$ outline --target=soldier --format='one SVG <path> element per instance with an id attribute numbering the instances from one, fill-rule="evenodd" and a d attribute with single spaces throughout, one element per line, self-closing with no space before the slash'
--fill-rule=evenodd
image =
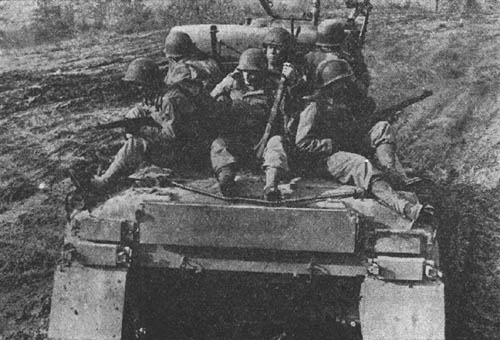
<path id="1" fill-rule="evenodd" d="M 423 207 L 418 203 L 413 203 L 398 195 L 383 178 L 383 173 L 374 167 L 370 161 L 361 155 L 352 152 L 357 129 L 356 120 L 350 104 L 353 72 L 348 63 L 338 58 L 321 63 L 317 71 L 315 89 L 313 95 L 309 97 L 310 102 L 300 114 L 298 126 L 295 138 L 295 144 L 297 151 L 309 166 L 325 168 L 333 178 L 344 184 L 351 183 L 368 191 L 379 201 L 411 221 L 416 221 L 419 216 L 427 216 L 432 215 L 434 209 L 430 206 Z"/>
<path id="2" fill-rule="evenodd" d="M 270 30 L 264 38 L 263 43 L 264 50 L 267 67 L 266 77 L 275 83 L 276 87 L 280 80 L 284 63 L 286 62 L 288 66 L 289 78 L 287 81 L 287 90 L 290 94 L 289 98 L 297 98 L 296 94 L 302 90 L 303 83 L 295 61 L 292 55 L 293 37 L 286 29 L 278 27 Z M 223 92 L 228 92 L 227 89 L 232 87 L 233 80 L 243 77 L 238 67 L 234 71 L 224 78 L 211 92 L 212 97 L 222 100 L 227 99 L 227 96 L 222 96 Z M 233 91 L 232 95 L 236 94 Z"/>
<path id="3" fill-rule="evenodd" d="M 289 92 L 293 93 L 297 93 L 302 90 L 303 81 L 302 80 L 302 73 L 300 69 L 302 65 L 298 61 L 293 53 L 294 38 L 285 28 L 277 27 L 270 30 L 263 39 L 263 44 L 267 61 L 268 76 L 277 83 L 281 76 L 283 66 L 286 61 L 293 69 L 293 73 L 290 74 L 290 78 L 288 81 Z"/>
<path id="4" fill-rule="evenodd" d="M 278 27 L 270 30 L 263 39 L 263 45 L 266 56 L 268 68 L 268 76 L 276 85 L 280 82 L 283 66 L 286 62 L 288 75 L 286 88 L 288 100 L 287 104 L 289 107 L 288 111 L 293 112 L 299 111 L 303 107 L 302 97 L 306 91 L 306 83 L 303 74 L 303 63 L 293 52 L 295 40 L 291 34 L 284 28 Z"/>
<path id="5" fill-rule="evenodd" d="M 164 51 L 165 55 L 169 61 L 169 68 L 171 69 L 176 64 L 182 63 L 188 66 L 192 75 L 192 79 L 201 81 L 204 85 L 206 90 L 210 91 L 217 84 L 221 81 L 223 75 L 216 61 L 210 58 L 196 47 L 189 35 L 183 32 L 171 31 L 167 36 L 165 40 L 165 46 Z M 171 72 L 168 72 L 165 80 L 167 83 Z"/>
<path id="6" fill-rule="evenodd" d="M 356 83 L 361 94 L 366 96 L 368 92 L 368 88 L 370 84 L 370 78 L 367 66 L 364 60 L 361 50 L 356 43 L 349 45 L 357 45 L 348 51 L 345 50 L 347 34 L 345 32 L 345 26 L 343 21 L 339 19 L 329 19 L 323 21 L 318 25 L 317 32 L 317 40 L 316 42 L 317 50 L 309 52 L 304 58 L 308 68 L 307 73 L 308 81 L 314 82 L 314 74 L 320 62 L 326 59 L 336 58 L 346 60 L 350 65 L 354 72 L 356 79 Z"/>
<path id="7" fill-rule="evenodd" d="M 293 38 L 291 34 L 284 28 L 277 27 L 272 29 L 268 32 L 264 38 L 263 42 L 263 46 L 265 50 L 268 71 L 273 72 L 280 74 L 283 63 L 290 61 L 292 46 L 293 48 Z"/>
<path id="8" fill-rule="evenodd" d="M 149 162 L 161 167 L 169 167 L 180 161 L 180 156 L 185 155 L 186 159 L 193 161 L 195 166 L 200 160 L 199 154 L 206 154 L 198 150 L 204 146 L 208 149 L 209 142 L 215 138 L 215 132 L 210 127 L 210 119 L 204 110 L 208 112 L 216 112 L 215 108 L 210 107 L 213 100 L 205 90 L 200 82 L 192 80 L 190 71 L 182 64 L 176 66 L 170 70 L 171 75 L 167 90 L 164 87 L 158 67 L 152 60 L 145 58 L 140 58 L 133 61 L 129 66 L 123 80 L 136 85 L 144 94 L 148 106 L 136 107 L 127 113 L 126 118 L 136 118 L 150 116 L 160 125 L 162 129 L 148 126 L 134 128 L 134 131 L 127 131 L 126 140 L 109 167 L 102 175 L 96 176 L 90 180 L 90 189 L 96 190 L 105 189 L 116 181 L 129 175 L 138 169 L 144 162 Z M 166 91 L 162 97 L 161 91 Z"/>
<path id="9" fill-rule="evenodd" d="M 352 102 L 359 103 L 357 110 L 358 114 L 359 134 L 368 135 L 370 146 L 367 152 L 361 148 L 356 151 L 368 155 L 374 150 L 376 163 L 382 170 L 389 174 L 394 183 L 403 187 L 418 180 L 418 178 L 408 178 L 397 156 L 395 133 L 389 122 L 385 121 L 380 121 L 371 126 L 366 124 L 373 124 L 369 116 L 375 109 L 375 103 L 373 99 L 367 96 L 370 79 L 369 73 L 360 48 L 351 48 L 349 52 L 345 51 L 347 36 L 344 30 L 345 26 L 343 21 L 339 19 L 330 19 L 322 22 L 318 27 L 318 36 L 316 44 L 319 50 L 309 52 L 305 57 L 307 68 L 307 77 L 309 82 L 313 84 L 317 81 L 314 77 L 318 67 L 324 60 L 339 59 L 347 61 L 353 70 L 356 87 L 351 87 L 352 95 Z M 355 41 L 350 45 L 356 45 Z"/>
<path id="10" fill-rule="evenodd" d="M 259 141 L 265 129 L 274 100 L 276 86 L 274 82 L 268 78 L 267 61 L 264 52 L 260 49 L 253 48 L 244 51 L 240 57 L 236 72 L 234 72 L 227 77 L 212 91 L 212 95 L 219 99 L 223 97 L 232 101 L 232 108 L 229 115 L 224 122 L 223 134 L 212 143 L 211 150 L 212 166 L 219 182 L 222 194 L 226 196 L 235 196 L 234 183 L 237 168 L 242 164 L 250 165 L 258 163 L 253 148 Z M 267 142 L 263 157 L 263 164 L 266 174 L 266 185 L 264 189 L 264 196 L 266 200 L 275 201 L 280 199 L 280 193 L 277 186 L 281 175 L 288 171 L 288 167 L 282 133 L 283 122 L 277 122 L 270 138 Z M 293 72 L 293 68 L 285 63 L 283 69 L 283 75 L 288 78 Z M 281 103 L 281 110 L 287 110 L 285 97 Z"/>
<path id="11" fill-rule="evenodd" d="M 245 93 L 263 87 L 262 83 L 268 82 L 269 80 L 266 76 L 267 61 L 262 51 L 256 48 L 252 48 L 243 52 L 240 57 L 238 65 L 235 71 L 229 74 L 218 84 L 214 88 L 211 92 L 211 96 L 217 100 L 224 101 L 232 100 L 230 101 L 242 100 Z M 272 88 L 272 84 L 268 86 L 270 88 Z M 245 77 L 247 78 L 245 82 Z"/>

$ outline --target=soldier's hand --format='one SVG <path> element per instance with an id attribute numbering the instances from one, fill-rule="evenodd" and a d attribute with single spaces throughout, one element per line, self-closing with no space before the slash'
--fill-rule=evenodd
<path id="1" fill-rule="evenodd" d="M 240 70 L 236 69 L 228 75 L 235 80 L 239 80 L 243 78 L 242 72 Z"/>
<path id="2" fill-rule="evenodd" d="M 128 119 L 140 118 L 148 116 L 150 113 L 150 111 L 144 108 L 140 107 L 134 107 L 126 113 L 125 118 Z"/>
<path id="3" fill-rule="evenodd" d="M 225 95 L 221 95 L 216 98 L 217 106 L 221 108 L 228 108 L 231 106 L 232 102 L 231 98 L 230 97 Z"/>
<path id="4" fill-rule="evenodd" d="M 282 74 L 287 80 L 288 84 L 295 84 L 297 80 L 297 71 L 295 67 L 290 63 L 284 63 L 283 66 L 282 70 Z"/>

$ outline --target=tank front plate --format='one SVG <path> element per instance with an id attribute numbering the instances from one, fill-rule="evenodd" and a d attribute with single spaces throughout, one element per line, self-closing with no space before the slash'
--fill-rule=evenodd
<path id="1" fill-rule="evenodd" d="M 357 229 L 356 218 L 346 209 L 322 209 L 271 207 L 232 205 L 232 206 L 160 203 L 145 201 L 144 206 L 144 213 L 139 224 L 139 243 L 144 244 L 156 244 L 197 247 L 250 248 L 295 251 L 327 252 L 332 253 L 354 253 Z"/>

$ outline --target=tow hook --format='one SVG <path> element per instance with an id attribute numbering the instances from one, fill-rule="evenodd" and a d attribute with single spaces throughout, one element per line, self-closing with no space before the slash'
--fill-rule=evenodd
<path id="1" fill-rule="evenodd" d="M 425 263 L 424 273 L 427 278 L 434 280 L 442 278 L 443 276 L 442 272 L 435 267 L 435 261 L 431 260 L 427 260 Z"/>
<path id="2" fill-rule="evenodd" d="M 369 274 L 375 276 L 379 276 L 380 274 L 380 268 L 378 264 L 376 263 L 376 259 L 370 258 L 372 259 L 368 259 L 368 265 L 367 270 Z"/>
<path id="3" fill-rule="evenodd" d="M 130 266 L 132 255 L 132 250 L 130 247 L 126 246 L 124 247 L 120 247 L 118 248 L 117 257 L 117 264 L 119 265 Z"/>

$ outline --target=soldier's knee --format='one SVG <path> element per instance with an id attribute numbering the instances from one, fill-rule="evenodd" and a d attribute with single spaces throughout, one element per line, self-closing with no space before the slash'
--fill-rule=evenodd
<path id="1" fill-rule="evenodd" d="M 354 165 L 353 166 L 353 173 L 354 181 L 356 185 L 363 188 L 368 191 L 371 183 L 376 175 L 377 171 L 369 160 L 362 156 L 357 155 L 357 156 L 353 161 Z"/>
<path id="2" fill-rule="evenodd" d="M 348 153 L 349 161 L 354 169 L 364 169 L 371 168 L 372 166 L 371 162 L 365 157 L 361 155 L 352 153 Z"/>
<path id="3" fill-rule="evenodd" d="M 211 147 L 211 152 L 210 156 L 213 170 L 216 173 L 225 166 L 237 163 L 236 162 L 236 158 L 229 152 L 227 144 L 225 140 L 221 138 L 217 138 L 212 142 Z"/>
<path id="4" fill-rule="evenodd" d="M 270 138 L 267 144 L 267 147 L 270 148 L 276 149 L 277 148 L 283 148 L 283 137 L 281 136 L 274 136 Z"/>
<path id="5" fill-rule="evenodd" d="M 269 139 L 263 154 L 264 161 L 263 166 L 266 167 L 270 167 L 279 168 L 288 171 L 289 169 L 288 163 L 288 159 L 283 143 L 283 138 L 280 136 L 274 136 Z"/>
<path id="6" fill-rule="evenodd" d="M 333 154 L 327 160 L 327 165 L 329 169 L 334 172 L 343 171 L 349 172 L 352 171 L 356 171 L 361 168 L 367 163 L 372 164 L 363 156 L 358 154 L 347 152 L 340 151 Z"/>
<path id="7" fill-rule="evenodd" d="M 390 123 L 386 121 L 379 121 L 374 125 L 370 131 L 370 140 L 371 146 L 375 148 L 382 144 L 391 144 L 395 143 L 395 138 L 394 134 L 393 129 Z"/>
<path id="8" fill-rule="evenodd" d="M 211 145 L 211 153 L 217 153 L 227 148 L 226 143 L 222 138 L 218 138 L 214 140 Z"/>

